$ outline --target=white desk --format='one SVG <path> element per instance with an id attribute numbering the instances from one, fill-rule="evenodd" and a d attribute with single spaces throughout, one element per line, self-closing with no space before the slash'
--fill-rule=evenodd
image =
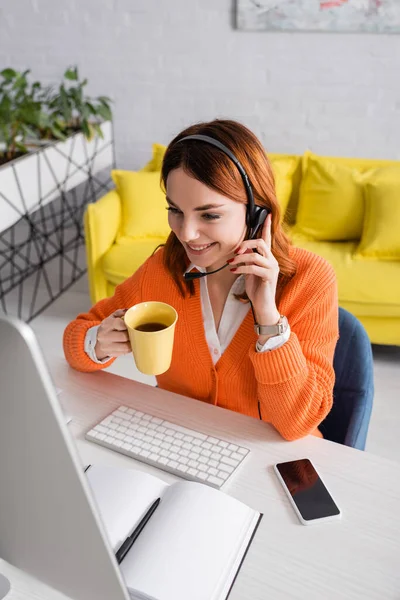
<path id="1" fill-rule="evenodd" d="M 60 400 L 73 419 L 69 427 L 77 442 L 82 464 L 95 463 L 122 465 L 150 472 L 170 482 L 175 477 L 86 441 L 83 433 L 119 405 L 124 404 L 231 441 L 240 443 L 251 449 L 251 454 L 232 481 L 224 487 L 225 491 L 265 514 L 228 600 L 304 599 L 333 600 L 374 599 L 379 600 L 400 599 L 400 464 L 312 437 L 289 443 L 285 441 L 268 425 L 256 420 L 106 373 L 83 374 L 72 371 L 60 360 L 51 368 L 55 384 L 63 390 Z M 341 521 L 305 527 L 299 523 L 272 469 L 274 462 L 309 457 L 320 472 L 343 512 Z M 30 580 L 28 595 L 26 575 L 0 561 L 0 571 L 10 577 L 15 588 L 9 600 L 60 600 L 64 597 Z"/>

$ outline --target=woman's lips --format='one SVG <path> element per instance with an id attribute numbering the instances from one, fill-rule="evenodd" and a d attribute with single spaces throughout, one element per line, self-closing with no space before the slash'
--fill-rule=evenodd
<path id="1" fill-rule="evenodd" d="M 216 243 L 217 242 L 215 242 L 208 245 L 197 246 L 200 249 L 196 249 L 188 244 L 186 244 L 186 247 L 190 253 L 190 254 L 197 256 L 204 254 L 210 250 Z"/>

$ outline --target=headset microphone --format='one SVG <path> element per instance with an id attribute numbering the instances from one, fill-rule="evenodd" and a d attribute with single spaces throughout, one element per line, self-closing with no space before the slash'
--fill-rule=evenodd
<path id="1" fill-rule="evenodd" d="M 182 137 L 177 143 L 188 140 L 198 140 L 212 145 L 216 147 L 229 157 L 238 169 L 242 178 L 246 192 L 248 202 L 246 212 L 246 223 L 249 230 L 248 239 L 255 239 L 259 230 L 263 225 L 269 212 L 268 209 L 261 207 L 255 205 L 253 193 L 248 176 L 243 166 L 233 153 L 223 144 L 217 140 L 209 136 L 200 134 L 196 134 Z M 214 271 L 203 273 L 185 273 L 184 278 L 187 282 L 196 279 L 218 272 L 230 264 L 227 263 Z"/>

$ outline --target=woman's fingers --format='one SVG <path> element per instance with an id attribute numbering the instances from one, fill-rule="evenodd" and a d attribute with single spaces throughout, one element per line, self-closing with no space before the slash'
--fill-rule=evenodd
<path id="1" fill-rule="evenodd" d="M 126 331 L 127 329 L 126 325 L 122 317 L 117 317 L 112 319 L 112 329 L 118 331 Z"/>
<path id="2" fill-rule="evenodd" d="M 238 267 L 234 269 L 235 274 L 254 275 L 258 276 L 262 280 L 267 281 L 269 273 L 273 272 L 271 268 L 260 267 L 260 266 L 253 264 L 245 265 Z"/>
<path id="3" fill-rule="evenodd" d="M 266 267 L 270 266 L 270 259 L 257 253 L 250 253 L 248 254 L 242 254 L 237 256 L 231 260 L 230 264 L 231 268 L 236 267 L 242 264 L 255 264 Z"/>
<path id="4" fill-rule="evenodd" d="M 265 240 L 261 238 L 258 238 L 253 240 L 246 240 L 242 242 L 235 252 L 236 255 L 241 255 L 245 254 L 248 250 L 255 250 L 264 257 L 268 256 L 271 252 L 270 247 L 269 249 Z"/>
<path id="5" fill-rule="evenodd" d="M 269 250 L 271 249 L 271 242 L 272 238 L 271 235 L 272 213 L 268 213 L 267 217 L 263 226 L 262 233 L 262 238 L 264 241 L 266 245 Z"/>

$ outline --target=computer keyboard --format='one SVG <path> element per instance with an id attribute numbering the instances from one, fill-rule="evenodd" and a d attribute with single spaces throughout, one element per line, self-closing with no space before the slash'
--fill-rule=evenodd
<path id="1" fill-rule="evenodd" d="M 86 439 L 186 479 L 207 484 L 219 489 L 232 475 L 248 454 L 248 449 L 221 439 L 201 433 L 137 410 L 124 406 L 120 406 L 92 429 L 86 433 Z"/>

